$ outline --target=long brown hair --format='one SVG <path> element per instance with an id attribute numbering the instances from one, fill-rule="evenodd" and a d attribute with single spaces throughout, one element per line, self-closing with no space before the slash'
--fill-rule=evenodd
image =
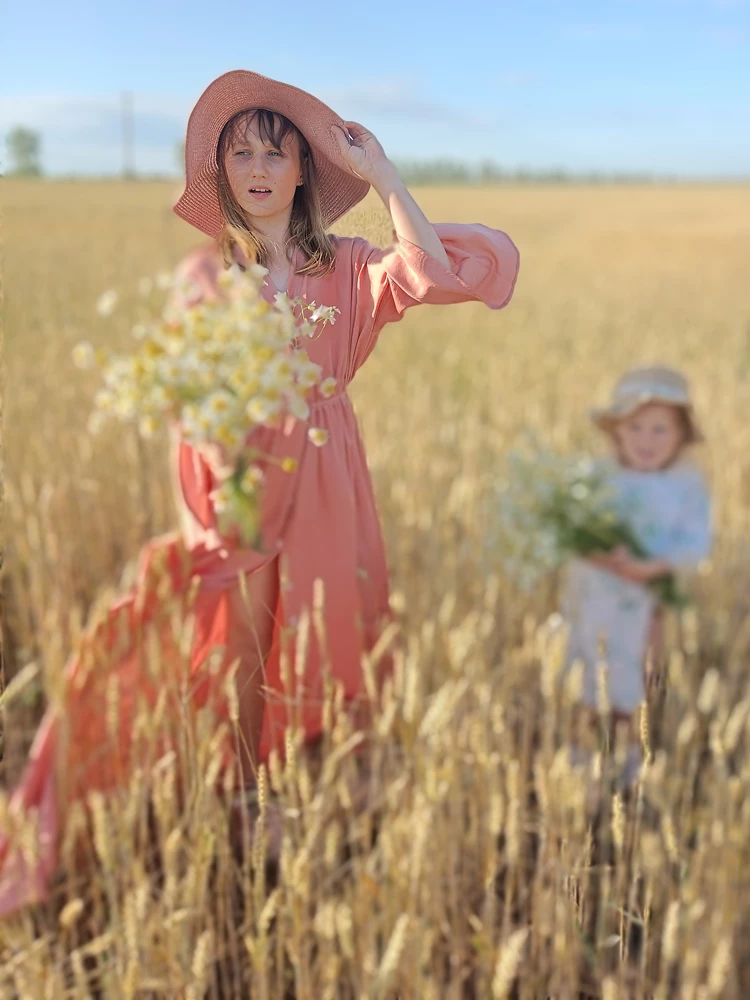
<path id="1" fill-rule="evenodd" d="M 289 243 L 302 251 L 305 261 L 296 273 L 320 276 L 332 271 L 335 263 L 335 240 L 325 232 L 320 206 L 316 171 L 309 145 L 303 135 L 291 121 L 281 114 L 264 109 L 246 109 L 232 117 L 222 130 L 217 147 L 218 175 L 217 193 L 225 224 L 218 238 L 218 247 L 227 265 L 232 264 L 234 247 L 238 247 L 249 259 L 266 267 L 270 253 L 267 237 L 254 228 L 232 192 L 225 166 L 226 153 L 234 142 L 244 136 L 250 124 L 256 120 L 261 140 L 279 150 L 289 134 L 297 137 L 303 183 L 297 187 L 293 202 L 290 222 Z"/>

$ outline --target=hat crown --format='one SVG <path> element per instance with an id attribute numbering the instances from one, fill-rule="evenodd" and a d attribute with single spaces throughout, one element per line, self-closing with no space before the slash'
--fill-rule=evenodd
<path id="1" fill-rule="evenodd" d="M 702 441 L 703 435 L 696 422 L 687 379 L 679 371 L 663 366 L 654 366 L 632 370 L 623 375 L 617 383 L 608 406 L 591 410 L 591 417 L 597 426 L 608 433 L 621 421 L 650 403 L 663 403 L 681 408 L 686 415 L 688 422 L 686 444 Z"/>
<path id="2" fill-rule="evenodd" d="M 226 125 L 234 116 L 242 112 L 261 108 L 287 116 L 288 106 L 293 98 L 293 92 L 297 90 L 289 85 L 280 85 L 275 81 L 249 70 L 233 70 L 222 75 L 210 83 L 201 96 L 192 111 L 187 126 L 185 149 L 187 183 L 200 170 L 208 165 L 217 166 L 218 138 Z M 277 86 L 283 86 L 288 96 L 287 101 L 279 101 Z M 263 103 L 253 103 L 247 95 L 256 93 L 259 99 L 263 94 Z"/>
<path id="3" fill-rule="evenodd" d="M 637 398 L 672 401 L 676 403 L 689 404 L 690 398 L 688 383 L 682 374 L 670 368 L 659 366 L 636 369 L 623 375 L 614 389 L 614 401 L 619 402 L 626 399 Z"/>

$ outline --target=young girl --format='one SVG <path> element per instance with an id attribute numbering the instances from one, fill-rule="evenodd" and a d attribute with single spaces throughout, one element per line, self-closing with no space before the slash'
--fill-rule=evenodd
<path id="1" fill-rule="evenodd" d="M 607 435 L 612 446 L 612 458 L 607 474 L 621 513 L 629 521 L 643 547 L 650 553 L 649 559 L 637 559 L 625 549 L 570 562 L 562 608 L 569 628 L 568 661 L 584 663 L 584 701 L 591 706 L 598 705 L 598 664 L 606 663 L 608 698 L 615 721 L 628 722 L 645 697 L 645 663 L 650 643 L 658 654 L 661 609 L 655 596 L 647 587 L 648 582 L 671 573 L 692 571 L 710 550 L 710 508 L 708 492 L 701 472 L 689 459 L 689 448 L 702 440 L 693 412 L 687 382 L 681 374 L 663 366 L 628 371 L 617 383 L 610 406 L 593 412 L 594 423 Z"/>
<path id="2" fill-rule="evenodd" d="M 509 302 L 518 273 L 519 254 L 508 236 L 480 225 L 431 225 L 405 187 L 375 136 L 356 122 L 345 122 L 308 93 L 248 71 L 233 71 L 210 83 L 189 118 L 186 142 L 186 190 L 174 208 L 178 215 L 216 241 L 217 253 L 196 252 L 182 267 L 200 296 L 216 295 L 216 276 L 224 263 L 256 261 L 268 269 L 263 293 L 270 303 L 278 291 L 341 310 L 334 323 L 306 347 L 310 356 L 337 385 L 333 397 L 312 400 L 310 421 L 291 421 L 281 431 L 255 430 L 248 441 L 270 455 L 296 458 L 297 471 L 291 474 L 267 464 L 262 503 L 262 552 L 243 548 L 219 533 L 213 499 L 216 478 L 211 453 L 201 453 L 175 435 L 176 483 L 184 534 L 155 541 L 146 549 L 140 583 L 111 613 L 136 637 L 105 673 L 121 682 L 119 701 L 111 698 L 96 669 L 70 688 L 64 711 L 48 714 L 32 750 L 32 758 L 11 806 L 18 813 L 38 808 L 41 831 L 38 865 L 2 863 L 9 844 L 0 842 L 0 913 L 44 894 L 46 879 L 54 867 L 62 809 L 94 788 L 110 788 L 126 779 L 136 690 L 154 702 L 137 637 L 158 614 L 160 592 L 153 580 L 166 572 L 173 596 L 198 585 L 194 609 L 197 633 L 192 654 L 197 705 L 221 697 L 223 677 L 203 667 L 208 648 L 223 646 L 225 667 L 238 661 L 239 753 L 243 783 L 252 782 L 256 765 L 274 748 L 283 754 L 291 697 L 308 741 L 321 735 L 326 673 L 340 685 L 350 704 L 363 698 L 362 653 L 372 648 L 390 614 L 384 547 L 362 444 L 347 387 L 376 344 L 380 331 L 412 305 L 478 300 L 497 310 Z M 396 245 L 384 251 L 363 240 L 331 237 L 325 230 L 364 197 L 372 185 L 392 217 Z M 304 668 L 293 692 L 284 687 L 280 659 L 282 637 L 291 663 L 305 651 Z M 119 705 L 118 743 L 104 724 L 104 703 Z M 52 776 L 63 728 L 65 792 Z M 102 644 L 121 642 L 123 633 L 106 620 L 97 632 Z M 303 628 L 317 600 L 324 628 Z M 326 445 L 317 448 L 307 435 L 311 426 L 327 431 Z M 69 665 L 68 678 L 82 674 L 81 655 Z"/>

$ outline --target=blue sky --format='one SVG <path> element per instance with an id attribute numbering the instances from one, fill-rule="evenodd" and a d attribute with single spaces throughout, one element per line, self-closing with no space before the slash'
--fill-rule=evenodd
<path id="1" fill-rule="evenodd" d="M 49 172 L 117 172 L 120 166 L 119 95 L 124 89 L 133 92 L 137 169 L 175 172 L 174 146 L 183 136 L 188 113 L 205 86 L 220 73 L 233 68 L 249 68 L 310 90 L 344 116 L 370 126 L 393 158 L 447 157 L 473 163 L 490 158 L 508 167 L 644 171 L 690 176 L 750 176 L 750 0 L 618 0 L 594 2 L 475 0 L 471 3 L 440 0 L 386 0 L 380 2 L 268 0 L 230 5 L 183 0 L 133 0 L 128 4 L 44 1 L 8 4 L 3 15 L 3 57 L 0 72 L 0 135 L 19 122 L 42 132 L 44 168 Z"/>

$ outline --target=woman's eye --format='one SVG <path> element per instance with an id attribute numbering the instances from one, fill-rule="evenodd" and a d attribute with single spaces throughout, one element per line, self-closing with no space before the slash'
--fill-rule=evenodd
<path id="1" fill-rule="evenodd" d="M 280 156 L 280 155 L 279 151 L 275 150 L 270 150 L 268 155 L 271 156 Z"/>

